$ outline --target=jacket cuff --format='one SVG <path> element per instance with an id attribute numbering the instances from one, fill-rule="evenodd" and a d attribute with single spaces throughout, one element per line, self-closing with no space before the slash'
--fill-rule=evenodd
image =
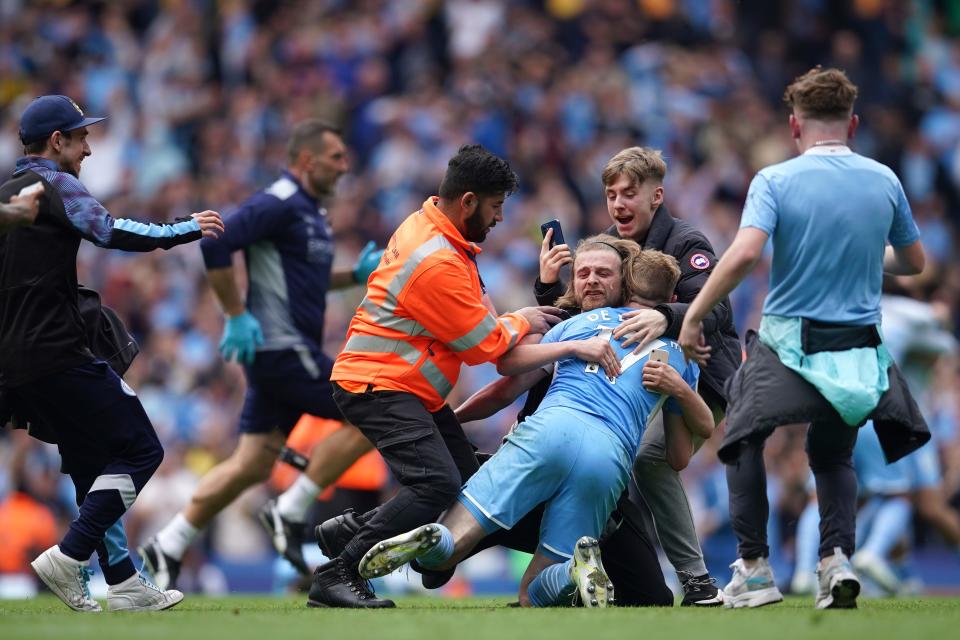
<path id="1" fill-rule="evenodd" d="M 679 336 L 680 325 L 682 322 L 682 318 L 678 318 L 669 304 L 663 303 L 665 304 L 659 304 L 654 307 L 655 311 L 659 312 L 665 316 L 667 320 L 667 327 L 664 333 L 667 337 L 676 338 Z"/>

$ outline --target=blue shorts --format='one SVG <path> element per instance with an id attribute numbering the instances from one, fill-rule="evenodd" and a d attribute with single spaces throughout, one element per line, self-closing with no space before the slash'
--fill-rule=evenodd
<path id="1" fill-rule="evenodd" d="M 941 474 L 936 445 L 932 440 L 905 457 L 888 465 L 879 441 L 871 422 L 861 428 L 854 451 L 854 463 L 860 485 L 866 493 L 881 495 L 903 494 L 920 489 L 938 486 L 941 480 Z"/>
<path id="2" fill-rule="evenodd" d="M 303 414 L 343 421 L 343 416 L 333 399 L 330 378 L 333 361 L 323 353 L 305 347 L 301 349 L 258 351 L 254 363 L 244 367 L 247 380 L 247 391 L 240 419 L 240 433 L 267 433 L 277 428 L 285 434 L 289 434 Z"/>
<path id="3" fill-rule="evenodd" d="M 546 503 L 541 525 L 539 549 L 549 557 L 561 561 L 572 557 L 575 543 L 582 536 L 599 536 L 627 483 L 632 465 L 632 459 L 623 445 L 609 427 L 585 415 L 560 407 L 552 407 L 535 413 L 518 426 L 492 458 L 484 464 L 466 483 L 458 499 L 473 515 L 489 534 L 499 528 L 509 529 L 541 503 Z"/>

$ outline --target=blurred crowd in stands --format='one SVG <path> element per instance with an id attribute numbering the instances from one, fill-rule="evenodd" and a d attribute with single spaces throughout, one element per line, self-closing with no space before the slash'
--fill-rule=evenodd
<path id="1" fill-rule="evenodd" d="M 478 142 L 508 159 L 521 178 L 521 190 L 507 200 L 505 220 L 492 231 L 479 258 L 479 270 L 498 309 L 505 311 L 532 304 L 542 221 L 558 218 L 569 243 L 609 226 L 599 175 L 606 160 L 624 146 L 660 147 L 667 161 L 666 207 L 701 228 L 721 255 L 736 232 L 747 187 L 756 169 L 794 155 L 781 94 L 791 79 L 818 63 L 843 68 L 860 89 L 855 149 L 892 167 L 904 184 L 928 252 L 928 270 L 899 291 L 935 304 L 954 333 L 960 321 L 960 38 L 960 8 L 949 1 L 841 0 L 319 0 L 292 2 L 269 0 L 0 0 L 0 174 L 8 176 L 22 148 L 17 136 L 18 116 L 33 97 L 54 92 L 70 95 L 91 115 L 109 115 L 105 124 L 89 129 L 93 156 L 83 165 L 82 181 L 117 216 L 160 221 L 209 207 L 228 214 L 244 197 L 271 181 L 285 161 L 285 143 L 291 124 L 310 116 L 326 117 L 343 128 L 353 164 L 328 209 L 337 237 L 337 259 L 348 265 L 368 239 L 384 244 L 395 226 L 436 190 L 447 160 L 463 142 Z M 203 275 L 201 256 L 195 245 L 144 255 L 105 251 L 83 243 L 79 273 L 127 323 L 143 349 L 125 379 L 137 390 L 167 450 L 165 462 L 128 517 L 132 547 L 152 533 L 184 504 L 199 475 L 232 449 L 244 382 L 238 365 L 223 363 L 217 348 L 223 319 Z M 57 452 L 4 429 L 0 435 L 0 541 L 9 535 L 8 522 L 34 522 L 38 533 L 17 543 L 41 550 L 50 544 L 48 532 L 73 518 L 72 487 L 59 477 Z M 776 486 L 777 557 L 789 565 L 796 519 L 807 501 L 807 469 L 801 429 L 779 430 L 766 449 Z M 733 539 L 722 537 L 726 514 L 725 478 L 709 443 L 685 474 L 714 574 L 734 557 Z M 208 538 L 206 553 L 225 562 L 271 556 L 271 548 L 253 515 L 268 495 L 257 488 L 225 512 Z M 927 404 L 939 411 L 946 492 L 957 500 L 960 489 L 960 377 L 955 356 L 938 361 Z M 768 274 L 764 264 L 732 297 L 739 331 L 757 326 Z M 330 296 L 326 350 L 335 356 L 362 291 Z M 493 450 L 516 415 L 510 409 L 491 421 L 466 425 L 480 449 Z M 466 370 L 452 403 L 495 377 L 493 366 Z M 24 571 L 29 552 L 18 569 L 15 545 L 0 542 L 0 572 Z M 920 538 L 937 548 L 937 537 Z"/>

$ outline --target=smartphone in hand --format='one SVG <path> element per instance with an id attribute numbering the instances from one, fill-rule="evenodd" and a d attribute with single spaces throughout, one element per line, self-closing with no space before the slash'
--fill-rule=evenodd
<path id="1" fill-rule="evenodd" d="M 649 361 L 654 362 L 669 363 L 669 354 L 666 350 L 662 349 L 654 349 L 650 354 Z"/>
<path id="2" fill-rule="evenodd" d="M 545 237 L 548 230 L 553 228 L 553 234 L 551 240 L 550 247 L 560 244 L 566 244 L 563 235 L 559 220 L 554 219 L 541 224 L 540 226 L 542 234 Z"/>

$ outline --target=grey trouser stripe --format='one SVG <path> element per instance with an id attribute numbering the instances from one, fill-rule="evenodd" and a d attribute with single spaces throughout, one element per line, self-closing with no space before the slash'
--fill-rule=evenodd
<path id="1" fill-rule="evenodd" d="M 125 509 L 129 509 L 135 501 L 137 493 L 133 480 L 129 474 L 109 474 L 98 476 L 95 480 L 87 494 L 97 491 L 114 490 L 118 491 L 123 502 Z"/>
<path id="2" fill-rule="evenodd" d="M 308 347 L 302 344 L 293 346 L 293 349 L 297 354 L 304 368 L 313 379 L 316 379 L 320 377 L 320 368 L 312 356 Z"/>

